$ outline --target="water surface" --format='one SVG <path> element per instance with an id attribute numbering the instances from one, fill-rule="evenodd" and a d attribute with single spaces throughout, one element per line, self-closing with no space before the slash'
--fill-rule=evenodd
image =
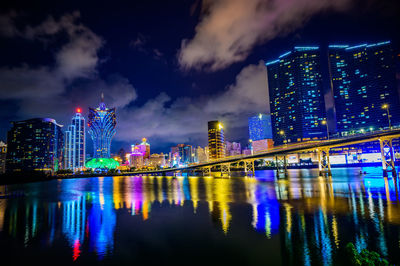
<path id="1" fill-rule="evenodd" d="M 1 186 L 0 192 L 15 196 L 0 199 L 0 254 L 4 262 L 12 260 L 16 264 L 44 263 L 86 265 L 90 264 L 123 265 L 238 265 L 329 265 L 343 263 L 343 246 L 352 241 L 359 250 L 366 248 L 377 251 L 393 263 L 400 264 L 400 207 L 398 185 L 393 179 L 383 180 L 381 168 L 363 168 L 368 174 L 360 175 L 359 168 L 348 169 L 333 169 L 333 178 L 318 177 L 316 170 L 289 170 L 288 179 L 277 179 L 273 171 L 257 171 L 255 178 L 236 177 L 220 178 L 183 176 L 178 178 L 157 176 L 107 177 L 57 180 L 19 185 Z"/>

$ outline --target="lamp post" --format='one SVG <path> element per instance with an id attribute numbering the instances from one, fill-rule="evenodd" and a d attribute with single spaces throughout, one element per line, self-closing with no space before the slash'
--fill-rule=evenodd
<path id="1" fill-rule="evenodd" d="M 328 120 L 323 120 L 321 123 L 321 124 L 326 126 L 327 134 L 327 139 L 329 142 L 329 127 L 327 121 Z"/>
<path id="2" fill-rule="evenodd" d="M 383 104 L 382 107 L 382 109 L 386 109 L 388 118 L 389 126 L 389 131 L 391 128 L 391 123 L 389 111 L 389 104 Z"/>
<path id="3" fill-rule="evenodd" d="M 286 135 L 284 130 L 280 130 L 279 133 L 280 135 L 284 137 L 285 141 L 285 145 L 287 146 L 287 140 Z"/>

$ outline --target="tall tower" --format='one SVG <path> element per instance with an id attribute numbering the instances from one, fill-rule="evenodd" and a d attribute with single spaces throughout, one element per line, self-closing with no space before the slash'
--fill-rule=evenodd
<path id="1" fill-rule="evenodd" d="M 326 130 L 325 126 L 322 122 L 326 119 L 326 115 L 321 73 L 320 52 L 319 47 L 294 47 L 293 50 L 283 54 L 276 60 L 266 63 L 268 75 L 268 81 L 270 101 L 270 106 L 272 118 L 272 127 L 274 143 L 281 144 L 288 142 L 299 142 L 322 138 L 326 138 Z"/>
<path id="2" fill-rule="evenodd" d="M 88 122 L 89 132 L 93 141 L 93 147 L 94 151 L 93 158 L 110 158 L 110 153 L 111 141 L 116 132 L 116 119 L 115 108 L 107 108 L 104 102 L 104 95 L 102 94 L 100 106 L 96 108 L 89 108 Z"/>
<path id="3" fill-rule="evenodd" d="M 85 119 L 81 113 L 81 109 L 77 107 L 76 114 L 72 118 L 72 122 L 68 129 L 65 133 L 65 144 L 64 167 L 66 169 L 70 169 L 74 171 L 78 170 L 82 170 L 85 166 L 86 145 L 85 124 Z"/>
<path id="4" fill-rule="evenodd" d="M 224 138 L 224 133 L 222 124 L 218 121 L 209 121 L 208 124 L 208 136 L 209 158 L 212 159 L 219 159 L 224 157 L 225 155 Z"/>
<path id="5" fill-rule="evenodd" d="M 364 44 L 355 46 L 341 45 L 329 45 L 329 70 L 331 82 L 331 88 L 333 92 L 336 112 L 337 131 L 342 135 L 350 134 L 353 132 L 361 132 L 388 127 L 388 111 L 381 107 L 386 106 L 389 108 L 392 125 L 400 125 L 400 107 L 399 94 L 397 90 L 394 52 L 389 41 L 371 44 Z"/>

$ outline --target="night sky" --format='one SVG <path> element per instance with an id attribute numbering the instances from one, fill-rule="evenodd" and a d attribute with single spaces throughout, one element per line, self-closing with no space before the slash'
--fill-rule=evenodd
<path id="1" fill-rule="evenodd" d="M 225 123 L 226 140 L 248 143 L 247 118 L 257 113 L 269 111 L 264 61 L 274 59 L 296 45 L 318 45 L 322 48 L 330 44 L 355 44 L 391 40 L 397 53 L 399 49 L 400 2 L 396 0 L 379 1 L 325 0 L 229 0 L 117 1 L 13 1 L 0 2 L 0 140 L 5 140 L 11 121 L 39 117 L 55 118 L 60 124 L 68 125 L 76 107 L 83 108 L 85 116 L 89 106 L 98 107 L 100 95 L 104 91 L 106 106 L 117 108 L 117 132 L 112 145 L 112 150 L 129 149 L 129 145 L 138 142 L 143 137 L 147 137 L 155 152 L 168 152 L 170 146 L 179 143 L 205 146 L 207 138 L 207 121 L 219 119 Z"/>

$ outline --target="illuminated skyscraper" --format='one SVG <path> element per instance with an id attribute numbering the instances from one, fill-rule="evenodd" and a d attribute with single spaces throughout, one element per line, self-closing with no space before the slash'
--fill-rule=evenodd
<path id="1" fill-rule="evenodd" d="M 320 54 L 319 47 L 295 47 L 293 50 L 283 54 L 276 60 L 266 63 L 268 74 L 268 79 L 273 138 L 275 144 L 281 144 L 285 142 L 295 142 L 304 141 L 326 137 L 326 128 L 322 121 L 326 120 L 326 115 L 321 74 L 320 65 Z"/>
<path id="2" fill-rule="evenodd" d="M 4 142 L 0 141 L 0 174 L 1 174 L 5 172 L 6 156 L 7 150 L 7 146 Z"/>
<path id="3" fill-rule="evenodd" d="M 225 155 L 224 138 L 224 133 L 222 124 L 218 121 L 209 121 L 208 124 L 208 136 L 209 158 L 212 159 L 216 159 L 223 158 Z"/>
<path id="4" fill-rule="evenodd" d="M 72 118 L 72 124 L 68 128 L 68 129 L 65 133 L 65 142 L 64 148 L 65 146 L 64 159 L 64 169 L 70 169 L 74 171 L 78 170 L 82 170 L 85 166 L 86 143 L 85 128 L 85 120 L 81 113 L 81 109 L 77 107 L 76 114 Z"/>
<path id="5" fill-rule="evenodd" d="M 94 153 L 93 158 L 110 158 L 111 141 L 116 132 L 116 119 L 115 108 L 107 108 L 104 102 L 104 97 L 102 93 L 101 103 L 96 109 L 89 108 L 88 122 L 89 132 L 93 141 L 93 145 Z"/>
<path id="6" fill-rule="evenodd" d="M 7 148 L 6 171 L 11 172 L 31 171 L 35 170 L 53 172 L 57 171 L 62 164 L 63 152 L 63 134 L 61 129 L 62 125 L 58 125 L 54 119 L 46 118 L 37 118 L 33 119 L 12 122 L 13 126 L 8 133 L 7 142 Z"/>
<path id="7" fill-rule="evenodd" d="M 331 81 L 331 87 L 334 95 L 337 129 L 341 135 L 345 135 L 353 131 L 358 132 L 368 131 L 388 127 L 388 112 L 381 107 L 386 104 L 389 108 L 391 119 L 391 125 L 400 125 L 400 104 L 399 97 L 396 85 L 395 62 L 394 53 L 391 47 L 391 43 L 389 41 L 373 44 L 364 44 L 351 47 L 347 45 L 329 45 L 329 70 Z"/>
<path id="8" fill-rule="evenodd" d="M 272 130 L 271 117 L 270 115 L 262 114 L 261 113 L 257 115 L 249 118 L 248 122 L 249 126 L 249 136 L 252 141 L 255 141 L 265 139 L 272 139 Z"/>

